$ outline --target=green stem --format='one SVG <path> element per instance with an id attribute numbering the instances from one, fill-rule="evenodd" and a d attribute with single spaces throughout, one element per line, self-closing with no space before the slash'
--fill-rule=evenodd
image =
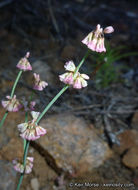
<path id="1" fill-rule="evenodd" d="M 27 140 L 26 143 L 26 147 L 25 148 L 23 162 L 24 167 L 25 169 L 26 161 L 27 156 L 30 143 L 31 142 Z"/>
<path id="2" fill-rule="evenodd" d="M 6 118 L 8 114 L 8 111 L 6 111 L 0 123 L 0 129 L 2 127 Z"/>
<path id="3" fill-rule="evenodd" d="M 19 72 L 12 88 L 12 89 L 10 97 L 12 98 L 14 94 L 15 90 L 16 87 L 21 75 L 23 71 L 19 71 Z M 8 111 L 6 111 L 0 123 L 0 129 L 2 127 L 6 118 L 8 114 Z"/>
<path id="4" fill-rule="evenodd" d="M 26 146 L 24 152 L 24 156 L 23 160 L 24 170 L 26 165 L 26 160 L 28 152 L 30 141 L 27 141 Z M 19 182 L 17 186 L 16 190 L 19 190 L 23 180 L 25 170 L 20 176 Z"/>
<path id="5" fill-rule="evenodd" d="M 15 90 L 16 87 L 21 75 L 23 71 L 21 70 L 20 70 L 14 83 L 11 93 L 10 97 L 11 95 L 11 99 L 12 98 L 14 94 Z"/>
<path id="6" fill-rule="evenodd" d="M 69 85 L 65 85 L 60 91 L 51 101 L 46 107 L 43 111 L 38 118 L 36 122 L 36 124 L 40 121 L 45 114 L 55 102 L 64 92 L 68 89 Z M 90 51 L 88 49 L 88 51 L 83 58 L 77 67 L 75 73 L 74 74 L 79 71 L 80 67 L 81 67 L 85 60 L 88 56 Z"/>
<path id="7" fill-rule="evenodd" d="M 51 101 L 46 107 L 40 115 L 37 120 L 36 123 L 37 124 L 45 114 L 50 108 L 59 97 L 68 89 L 69 85 L 65 85 L 60 91 Z"/>
<path id="8" fill-rule="evenodd" d="M 83 57 L 81 61 L 77 67 L 75 71 L 75 73 L 77 73 L 84 62 L 85 60 L 88 56 L 90 52 L 90 50 L 88 50 L 84 57 Z"/>
<path id="9" fill-rule="evenodd" d="M 19 182 L 17 186 L 16 190 L 19 190 L 23 180 L 24 175 L 23 172 L 20 176 Z"/>
<path id="10" fill-rule="evenodd" d="M 25 122 L 29 121 L 28 120 L 28 112 L 26 112 L 25 115 Z M 26 139 L 23 140 L 24 144 L 24 151 L 25 149 L 27 140 L 26 142 Z"/>

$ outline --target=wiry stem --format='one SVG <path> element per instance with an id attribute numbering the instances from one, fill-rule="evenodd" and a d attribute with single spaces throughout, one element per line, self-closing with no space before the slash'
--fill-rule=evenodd
<path id="1" fill-rule="evenodd" d="M 23 71 L 19 71 L 19 72 L 13 86 L 10 97 L 12 98 L 14 95 L 15 89 L 20 78 Z M 2 127 L 8 114 L 8 111 L 6 111 L 0 123 L 0 129 Z"/>
<path id="2" fill-rule="evenodd" d="M 26 160 L 28 152 L 30 141 L 27 141 L 26 143 L 26 147 L 25 148 L 23 161 L 24 171 L 20 176 L 19 182 L 17 186 L 16 190 L 19 190 L 22 183 L 25 171 L 26 164 Z"/>
<path id="3" fill-rule="evenodd" d="M 20 70 L 14 83 L 10 97 L 12 98 L 14 94 L 15 90 L 15 89 L 20 78 L 23 71 L 21 70 Z"/>

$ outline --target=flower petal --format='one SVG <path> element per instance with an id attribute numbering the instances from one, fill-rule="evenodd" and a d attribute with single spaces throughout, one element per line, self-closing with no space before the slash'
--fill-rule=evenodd
<path id="1" fill-rule="evenodd" d="M 114 32 L 114 28 L 111 26 L 109 26 L 104 29 L 104 33 L 108 34 Z"/>
<path id="2" fill-rule="evenodd" d="M 36 120 L 37 120 L 38 116 L 39 118 L 40 112 L 31 111 L 32 118 Z"/>
<path id="3" fill-rule="evenodd" d="M 46 134 L 46 129 L 42 128 L 41 126 L 37 126 L 36 129 L 36 133 L 38 136 L 42 136 Z"/>
<path id="4" fill-rule="evenodd" d="M 76 68 L 74 63 L 71 59 L 71 61 L 66 62 L 64 66 L 65 70 L 74 72 Z"/>

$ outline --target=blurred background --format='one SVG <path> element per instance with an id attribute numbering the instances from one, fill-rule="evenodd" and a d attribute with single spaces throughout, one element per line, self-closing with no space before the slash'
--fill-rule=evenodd
<path id="1" fill-rule="evenodd" d="M 4 99 L 10 92 L 18 71 L 16 64 L 29 50 L 30 54 L 30 61 L 33 68 L 33 72 L 28 72 L 23 74 L 16 90 L 16 94 L 18 98 L 22 98 L 26 97 L 26 101 L 33 93 L 33 100 L 36 100 L 36 110 L 41 112 L 48 103 L 59 91 L 64 86 L 59 80 L 58 75 L 64 73 L 64 63 L 72 59 L 77 65 L 87 51 L 87 47 L 81 43 L 81 40 L 99 24 L 104 28 L 110 25 L 114 27 L 114 33 L 105 36 L 107 52 L 102 54 L 92 53 L 81 68 L 81 72 L 89 75 L 88 87 L 82 90 L 76 90 L 71 88 L 62 95 L 49 111 L 40 124 L 47 129 L 47 135 L 39 140 L 31 144 L 29 155 L 35 157 L 33 172 L 29 175 L 25 176 L 21 190 L 57 190 L 80 189 L 74 182 L 83 184 L 83 189 L 90 189 L 84 182 L 98 185 L 93 189 L 123 189 L 119 184 L 123 184 L 124 189 L 138 189 L 138 99 L 137 95 L 138 89 L 138 68 L 137 64 L 138 60 L 138 1 L 134 0 L 128 1 L 124 0 L 120 1 L 98 0 L 31 0 L 27 1 L 19 0 L 0 0 L 0 7 L 0 99 Z M 17 124 L 24 122 L 24 113 L 20 112 L 20 114 L 10 113 L 0 133 L 0 190 L 14 190 L 20 176 L 12 169 L 12 160 L 16 157 L 21 157 L 23 153 L 23 145 L 17 130 Z M 49 85 L 43 92 L 37 92 L 32 89 L 33 75 L 34 71 L 40 75 L 42 80 L 48 81 Z M 5 111 L 0 105 L 0 120 L 3 116 Z M 115 187 L 106 187 L 102 184 L 113 184 Z M 73 187 L 70 187 L 70 183 L 73 183 Z"/>

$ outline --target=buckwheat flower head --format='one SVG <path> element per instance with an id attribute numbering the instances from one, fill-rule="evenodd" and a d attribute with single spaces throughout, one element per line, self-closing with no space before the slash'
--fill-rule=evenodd
<path id="1" fill-rule="evenodd" d="M 33 118 L 33 120 L 31 121 L 27 121 L 29 122 L 23 123 L 18 125 L 18 129 L 20 132 L 20 136 L 24 139 L 31 141 L 33 141 L 37 139 L 46 134 L 46 130 L 40 126 L 39 127 L 36 123 L 36 121 L 40 113 L 38 112 L 32 111 L 31 114 Z"/>
<path id="2" fill-rule="evenodd" d="M 74 87 L 72 88 L 80 89 L 87 86 L 87 81 L 85 81 L 89 79 L 89 76 L 85 74 L 81 74 L 78 72 L 76 72 L 76 67 L 74 63 L 72 62 L 74 61 L 69 61 L 67 62 L 66 62 L 64 66 L 65 70 L 70 71 L 65 73 L 61 75 L 59 75 L 59 77 L 60 81 L 65 82 L 63 83 L 71 85 Z"/>
<path id="3" fill-rule="evenodd" d="M 78 89 L 80 89 L 86 87 L 88 85 L 86 80 L 90 79 L 89 78 L 89 76 L 85 74 L 81 74 L 78 72 L 77 76 L 74 81 L 73 86 L 73 88 Z"/>
<path id="4" fill-rule="evenodd" d="M 6 96 L 6 98 L 9 100 L 6 101 L 2 100 L 2 103 L 1 101 L 3 107 L 8 111 L 11 112 L 15 112 L 20 111 L 18 110 L 22 108 L 21 102 L 20 104 L 19 100 L 16 99 L 16 95 L 14 95 L 12 99 L 10 96 Z"/>
<path id="5" fill-rule="evenodd" d="M 34 75 L 35 82 L 33 83 L 35 83 L 33 87 L 33 89 L 41 91 L 47 86 L 48 86 L 48 83 L 44 81 L 41 81 L 40 78 L 39 74 L 34 73 L 33 75 Z"/>
<path id="6" fill-rule="evenodd" d="M 73 77 L 74 73 L 76 68 L 74 63 L 72 62 L 74 61 L 69 61 L 65 63 L 64 67 L 66 71 L 70 71 L 65 73 L 61 75 L 59 75 L 59 77 L 60 81 L 64 82 L 66 84 L 72 85 L 74 80 Z"/>
<path id="7" fill-rule="evenodd" d="M 99 23 L 96 27 L 96 29 L 88 34 L 82 41 L 82 44 L 83 42 L 86 46 L 87 44 L 87 47 L 93 51 L 100 52 L 106 52 L 106 50 L 104 44 L 104 33 L 107 34 L 112 33 L 114 30 L 112 26 L 110 26 L 106 27 L 103 31 L 103 27 L 102 29 Z"/>
<path id="8" fill-rule="evenodd" d="M 19 159 L 17 159 L 13 160 L 14 168 L 17 172 L 22 173 L 28 174 L 32 172 L 34 158 L 32 157 L 28 157 L 26 158 L 26 162 L 25 171 L 24 168 L 23 164 L 20 160 L 19 162 Z"/>
<path id="9" fill-rule="evenodd" d="M 20 69 L 21 70 L 25 71 L 29 71 L 32 70 L 32 67 L 29 61 L 28 60 L 30 54 L 28 51 L 25 56 L 26 57 L 21 58 L 16 67 Z"/>

